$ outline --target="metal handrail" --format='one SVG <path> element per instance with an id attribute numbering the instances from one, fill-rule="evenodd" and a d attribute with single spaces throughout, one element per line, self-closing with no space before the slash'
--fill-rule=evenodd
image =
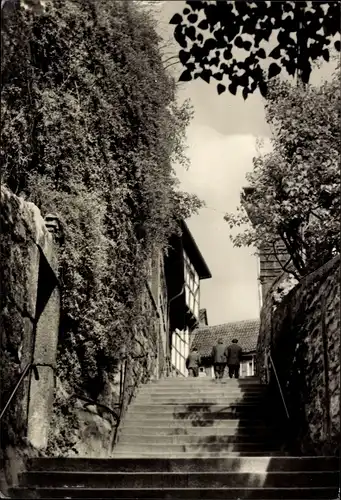
<path id="1" fill-rule="evenodd" d="M 28 373 L 32 370 L 33 370 L 35 377 L 36 380 L 39 380 L 39 374 L 37 369 L 37 365 L 33 363 L 28 363 L 25 367 L 21 374 L 19 379 L 8 400 L 0 414 L 0 421 L 1 421 L 16 394 L 24 379 Z"/>
<path id="2" fill-rule="evenodd" d="M 91 404 L 95 405 L 102 408 L 113 416 L 116 420 L 118 423 L 119 418 L 118 413 L 114 410 L 105 405 L 94 400 L 77 393 L 75 393 L 70 397 L 72 398 L 76 398 L 88 403 Z M 115 405 L 113 406 L 119 406 L 119 404 Z"/>
<path id="3" fill-rule="evenodd" d="M 274 363 L 270 352 L 268 352 L 268 356 L 275 374 L 276 379 L 280 393 L 281 397 L 285 410 L 287 418 L 290 419 L 289 411 L 288 410 L 285 400 L 284 396 L 279 379 L 278 377 L 276 368 Z"/>

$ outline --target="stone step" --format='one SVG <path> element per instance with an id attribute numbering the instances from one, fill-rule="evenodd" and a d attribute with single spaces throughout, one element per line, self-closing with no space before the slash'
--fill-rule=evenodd
<path id="1" fill-rule="evenodd" d="M 187 381 L 171 383 L 160 383 L 158 384 L 152 383 L 141 385 L 139 389 L 141 391 L 148 391 L 152 392 L 157 391 L 183 391 L 191 388 L 195 391 L 207 391 L 209 390 L 216 391 L 253 392 L 264 393 L 268 391 L 268 386 L 252 383 L 247 383 L 241 384 L 233 380 L 232 381 L 226 380 L 221 381 L 211 380 L 205 383 L 201 383 L 196 380 L 192 382 L 188 380 Z"/>
<path id="2" fill-rule="evenodd" d="M 220 382 L 220 380 L 218 381 L 214 378 L 208 377 L 184 377 L 169 377 L 161 378 L 158 380 L 153 379 L 149 381 L 146 385 L 155 384 L 159 385 L 171 382 L 195 382 L 197 381 L 205 383 L 209 382 Z M 261 385 L 259 377 L 251 377 L 242 377 L 238 379 L 231 379 L 228 377 L 225 379 L 229 382 L 234 383 L 255 383 Z"/>
<path id="3" fill-rule="evenodd" d="M 144 403 L 140 404 L 140 402 L 136 400 L 129 406 L 128 412 L 133 412 L 138 411 L 158 413 L 161 412 L 221 412 L 242 411 L 246 411 L 257 412 L 262 411 L 268 413 L 268 409 L 264 407 L 260 407 L 256 404 L 252 403 L 243 403 L 227 402 L 218 404 L 202 403 L 182 403 L 178 404 L 174 403 L 169 404 L 165 403 Z"/>
<path id="4" fill-rule="evenodd" d="M 136 404 L 141 405 L 180 405 L 204 404 L 211 405 L 235 405 L 240 404 L 245 405 L 249 404 L 258 406 L 263 404 L 263 400 L 259 398 L 254 398 L 234 397 L 229 395 L 221 396 L 212 395 L 204 397 L 185 397 L 187 396 L 170 397 L 164 396 L 159 398 L 154 396 L 146 397 L 139 395 L 131 406 L 133 408 Z"/>
<path id="5" fill-rule="evenodd" d="M 189 389 L 198 390 L 220 390 L 241 391 L 245 392 L 249 391 L 266 392 L 268 388 L 268 386 L 250 382 L 246 383 L 240 383 L 239 381 L 231 380 L 221 381 L 211 380 L 202 382 L 202 379 L 188 379 L 183 381 L 167 382 L 157 384 L 148 384 L 140 387 L 141 390 L 152 390 L 156 389 L 161 390 L 191 390 Z"/>
<path id="6" fill-rule="evenodd" d="M 137 426 L 136 423 L 124 423 L 119 431 L 123 434 L 132 435 L 136 435 L 136 432 L 139 432 L 139 436 L 160 436 L 158 437 L 167 436 L 208 436 L 212 435 L 219 436 L 248 436 L 253 437 L 262 436 L 266 433 L 270 435 L 274 435 L 277 429 L 264 426 L 239 428 L 238 426 L 233 426 L 227 425 L 229 421 L 222 421 L 220 425 L 214 425 L 206 427 L 195 426 L 187 427 L 178 424 L 173 426 L 161 426 L 149 425 Z"/>
<path id="7" fill-rule="evenodd" d="M 156 394 L 161 392 L 165 393 L 174 391 L 175 392 L 182 392 L 186 391 L 188 394 L 188 389 L 191 388 L 196 394 L 202 392 L 226 392 L 247 393 L 264 394 L 268 392 L 268 386 L 248 385 L 240 386 L 233 384 L 229 384 L 222 382 L 213 382 L 215 383 L 200 385 L 196 383 L 191 385 L 184 383 L 179 384 L 149 385 L 144 385 L 139 388 L 139 392 L 156 393 Z"/>
<path id="8" fill-rule="evenodd" d="M 266 395 L 262 393 L 251 392 L 213 391 L 210 390 L 197 392 L 184 390 L 185 391 L 165 391 L 155 392 L 139 391 L 135 399 L 145 398 L 154 399 L 158 401 L 160 400 L 174 398 L 178 399 L 178 398 L 186 400 L 196 400 L 202 398 L 231 398 L 245 400 L 266 401 Z"/>
<path id="9" fill-rule="evenodd" d="M 195 444 L 203 446 L 207 444 L 217 444 L 222 445 L 236 443 L 240 444 L 247 443 L 254 445 L 254 447 L 258 446 L 262 448 L 264 444 L 275 443 L 280 441 L 280 435 L 275 436 L 271 435 L 266 436 L 258 434 L 236 435 L 216 434 L 212 431 L 204 434 L 201 432 L 201 428 L 197 428 L 196 434 L 188 435 L 184 434 L 170 435 L 159 435 L 155 433 L 154 435 L 144 435 L 144 429 L 140 429 L 140 434 L 127 433 L 129 432 L 123 433 L 119 436 L 118 442 L 120 446 L 128 444 L 135 445 L 140 445 L 142 444 L 149 447 L 154 447 L 154 445 L 183 444 Z"/>
<path id="10" fill-rule="evenodd" d="M 156 450 L 149 451 L 149 447 L 143 451 L 130 450 L 130 451 L 123 450 L 117 447 L 113 454 L 113 458 L 124 458 L 133 460 L 140 459 L 176 459 L 222 459 L 234 457 L 238 458 L 243 457 L 279 457 L 286 454 L 281 450 L 271 451 L 250 451 L 250 450 L 242 452 L 232 451 L 218 451 L 212 452 L 205 450 L 186 452 L 176 452 L 154 451 Z"/>
<path id="11" fill-rule="evenodd" d="M 316 487 L 322 484 L 326 487 L 331 487 L 337 485 L 338 479 L 338 472 L 315 471 L 305 472 L 270 472 L 262 473 L 218 472 L 146 472 L 142 473 L 134 472 L 119 473 L 110 471 L 102 472 L 77 472 L 53 471 L 45 472 L 41 471 L 25 473 L 20 477 L 20 485 L 25 486 L 45 487 L 53 485 L 57 488 L 61 487 L 76 488 L 134 488 L 138 489 L 149 488 L 255 488 L 271 487 L 279 489 L 288 485 L 298 488 L 307 487 Z"/>
<path id="12" fill-rule="evenodd" d="M 169 413 L 161 413 L 157 415 L 137 412 L 130 412 L 124 418 L 123 428 L 127 424 L 139 427 L 152 426 L 162 426 L 166 425 L 170 427 L 186 426 L 192 428 L 192 427 L 227 426 L 235 428 L 239 427 L 248 428 L 257 427 L 266 425 L 266 421 L 260 418 L 246 419 L 244 415 L 243 418 L 229 414 L 213 414 L 215 413 L 196 414 L 191 416 L 186 414 L 183 416 L 174 416 Z"/>
<path id="13" fill-rule="evenodd" d="M 255 392 L 262 393 L 267 392 L 268 388 L 267 386 L 262 386 L 254 383 L 240 384 L 234 381 L 218 381 L 212 380 L 207 383 L 200 383 L 200 381 L 187 381 L 171 383 L 167 383 L 155 385 L 151 384 L 145 385 L 140 387 L 140 390 L 150 391 L 159 390 L 172 391 L 185 390 L 189 391 L 192 390 L 196 391 L 219 390 L 229 391 L 244 392 Z"/>
<path id="14" fill-rule="evenodd" d="M 143 459 L 118 459 L 114 458 L 106 459 L 80 458 L 31 458 L 27 460 L 27 467 L 29 471 L 85 471 L 89 472 L 102 471 L 131 472 L 156 471 L 174 472 L 205 471 L 209 472 L 230 471 L 257 473 L 276 471 L 339 471 L 339 458 L 334 456 L 294 457 L 281 456 L 243 457 L 230 456 L 226 458 L 190 459 L 185 458 L 179 459 Z"/>
<path id="15" fill-rule="evenodd" d="M 269 452 L 277 450 L 276 443 L 272 442 L 254 443 L 256 442 L 230 443 L 216 443 L 206 442 L 205 437 L 201 443 L 179 443 L 167 444 L 166 448 L 164 444 L 151 442 L 147 444 L 139 443 L 130 444 L 123 441 L 118 442 L 116 449 L 122 453 L 128 453 L 133 455 L 134 453 L 139 454 L 140 452 L 157 453 L 164 453 L 165 455 L 179 453 L 218 452 L 246 452 L 250 451 L 259 452 L 257 451 Z"/>
<path id="16" fill-rule="evenodd" d="M 337 497 L 337 487 L 317 487 L 299 488 L 295 487 L 271 488 L 201 488 L 148 488 L 144 489 L 124 488 L 56 488 L 51 487 L 47 488 L 35 488 L 33 492 L 25 488 L 17 488 L 12 491 L 14 498 L 26 499 L 35 498 L 42 498 L 46 499 L 63 498 L 76 499 L 80 498 L 103 499 L 114 499 L 118 500 L 127 499 L 134 499 L 183 500 L 235 500 L 237 499 L 242 500 L 246 499 L 251 500 L 291 500 L 295 499 L 304 500 L 330 500 Z"/>

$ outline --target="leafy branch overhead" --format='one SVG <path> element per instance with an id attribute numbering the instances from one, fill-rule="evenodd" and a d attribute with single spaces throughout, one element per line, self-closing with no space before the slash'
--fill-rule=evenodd
<path id="1" fill-rule="evenodd" d="M 340 97 L 338 72 L 331 81 L 318 88 L 309 85 L 305 89 L 274 79 L 269 86 L 269 93 L 266 105 L 266 117 L 273 130 L 272 152 L 255 157 L 253 172 L 247 175 L 248 187 L 235 214 L 226 214 L 225 218 L 231 229 L 238 230 L 231 238 L 235 246 L 253 246 L 259 248 L 273 248 L 275 253 L 284 247 L 290 259 L 290 266 L 297 277 L 303 276 L 321 266 L 335 255 L 340 250 L 340 175 L 339 168 L 341 141 L 340 136 Z M 246 227 L 251 218 L 252 226 Z"/>
<path id="2" fill-rule="evenodd" d="M 334 37 L 340 32 L 340 2 L 246 1 L 198 1 L 188 0 L 182 14 L 176 13 L 169 22 L 174 25 L 174 37 L 180 47 L 179 58 L 184 68 L 179 81 L 190 81 L 199 77 L 209 84 L 211 77 L 219 82 L 217 88 L 219 94 L 224 93 L 227 84 L 223 83 L 225 77 L 229 79 L 228 89 L 234 96 L 241 87 L 244 100 L 258 88 L 265 98 L 267 91 L 267 81 L 281 74 L 283 67 L 290 76 L 298 75 L 304 83 L 308 83 L 312 68 L 312 63 L 318 59 L 328 61 L 333 50 L 340 51 L 340 40 L 334 41 Z M 265 59 L 272 61 L 266 71 L 261 66 Z"/>

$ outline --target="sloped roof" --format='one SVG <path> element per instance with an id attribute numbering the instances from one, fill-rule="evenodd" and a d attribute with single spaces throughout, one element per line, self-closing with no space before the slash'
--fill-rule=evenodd
<path id="1" fill-rule="evenodd" d="M 259 332 L 260 321 L 258 320 L 247 320 L 211 326 L 200 326 L 193 332 L 194 336 L 192 342 L 192 346 L 197 348 L 199 352 L 202 356 L 211 356 L 212 347 L 217 343 L 220 338 L 223 340 L 224 344 L 229 345 L 234 338 L 238 339 L 238 343 L 242 348 L 244 352 L 250 352 L 256 350 L 257 343 Z"/>
<path id="2" fill-rule="evenodd" d="M 211 273 L 200 251 L 196 242 L 185 221 L 183 220 L 181 221 L 182 237 L 183 243 L 185 251 L 190 259 L 198 274 L 200 279 L 207 279 L 212 277 Z"/>

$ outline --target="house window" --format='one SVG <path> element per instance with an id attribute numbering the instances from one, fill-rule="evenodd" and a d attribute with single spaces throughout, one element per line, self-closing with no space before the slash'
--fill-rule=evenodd
<path id="1" fill-rule="evenodd" d="M 186 304 L 197 319 L 199 316 L 199 312 L 200 290 L 200 284 L 199 277 L 193 265 L 190 261 L 188 257 L 184 251 L 185 276 L 185 287 Z"/>

